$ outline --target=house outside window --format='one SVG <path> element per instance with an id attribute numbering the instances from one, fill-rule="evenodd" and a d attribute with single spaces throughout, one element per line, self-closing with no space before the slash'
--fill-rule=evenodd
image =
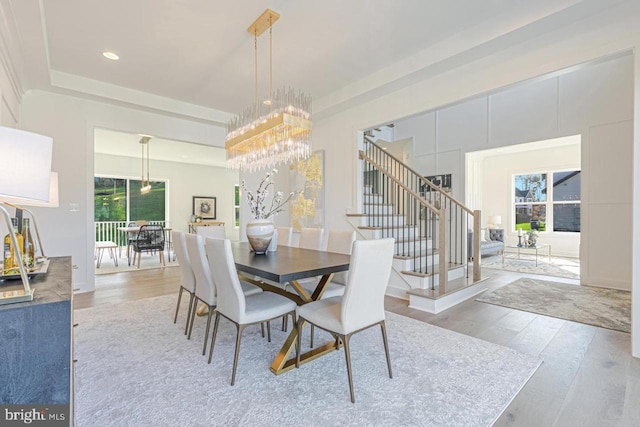
<path id="1" fill-rule="evenodd" d="M 580 171 L 557 171 L 518 175 L 514 175 L 514 197 L 513 201 L 515 230 L 521 229 L 527 231 L 533 229 L 541 231 L 566 232 L 580 232 Z M 548 178 L 551 178 L 551 186 L 548 185 Z"/>
<path id="2" fill-rule="evenodd" d="M 540 231 L 546 231 L 547 199 L 547 173 L 540 173 L 536 174 L 515 175 L 515 192 L 514 196 L 515 212 L 515 228 L 525 230 L 536 229 Z"/>

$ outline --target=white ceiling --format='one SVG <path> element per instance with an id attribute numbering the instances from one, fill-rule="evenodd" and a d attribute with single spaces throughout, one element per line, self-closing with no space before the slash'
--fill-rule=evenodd
<path id="1" fill-rule="evenodd" d="M 343 102 L 345 97 L 359 95 L 430 66 L 442 72 L 464 61 L 474 60 L 473 49 L 481 49 L 484 55 L 548 32 L 623 0 L 396 0 L 232 0 L 0 0 L 0 6 L 9 17 L 8 26 L 15 29 L 26 76 L 25 89 L 63 90 L 96 95 L 95 82 L 114 85 L 100 91 L 100 98 L 118 97 L 116 87 L 139 91 L 126 102 L 134 103 L 146 93 L 227 113 L 236 113 L 253 101 L 253 38 L 245 29 L 268 7 L 282 15 L 273 27 L 274 86 L 290 86 L 313 95 L 314 105 L 323 110 L 329 104 L 321 99 Z M 268 38 L 267 34 L 259 38 L 261 94 L 266 94 Z M 103 58 L 101 53 L 106 50 L 115 51 L 122 58 L 116 63 Z M 227 121 L 224 115 L 214 118 L 207 112 L 200 114 L 202 119 Z"/>
<path id="2" fill-rule="evenodd" d="M 297 0 L 0 0 L 0 47 L 10 52 L 21 92 L 37 89 L 59 92 L 196 120 L 222 128 L 230 117 L 250 104 L 254 95 L 253 38 L 245 29 L 268 7 L 282 15 L 273 29 L 273 61 L 274 87 L 289 86 L 312 95 L 315 120 L 410 84 L 418 79 L 447 71 L 509 48 L 522 48 L 528 40 L 548 34 L 625 0 Z M 97 134 L 96 151 L 126 153 L 140 140 L 138 136 L 100 130 Z M 268 32 L 258 39 L 259 58 L 260 98 L 267 94 L 268 60 Z M 153 140 L 153 156 L 161 159 L 163 140 Z M 195 153 L 189 157 L 215 162 L 216 154 Z M 115 51 L 121 58 L 116 62 L 104 59 L 102 51 Z"/>

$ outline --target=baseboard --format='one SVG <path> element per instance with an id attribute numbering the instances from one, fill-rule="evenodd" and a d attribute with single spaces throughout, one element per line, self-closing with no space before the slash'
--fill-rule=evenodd
<path id="1" fill-rule="evenodd" d="M 459 290 L 436 299 L 427 298 L 415 295 L 409 295 L 409 308 L 415 309 L 433 314 L 437 314 L 469 299 L 487 290 L 488 288 L 484 280 Z"/>
<path id="2" fill-rule="evenodd" d="M 386 290 L 386 295 L 389 296 L 405 300 L 409 300 L 409 297 L 406 289 L 402 289 L 394 287 L 388 286 Z"/>

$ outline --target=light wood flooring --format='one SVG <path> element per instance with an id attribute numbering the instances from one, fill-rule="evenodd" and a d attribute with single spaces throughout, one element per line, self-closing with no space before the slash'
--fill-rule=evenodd
<path id="1" fill-rule="evenodd" d="M 478 302 L 472 299 L 437 315 L 430 314 L 408 308 L 406 301 L 387 296 L 385 303 L 387 310 L 474 337 L 512 348 L 518 351 L 543 358 L 544 362 L 498 420 L 495 426 L 640 426 L 640 360 L 630 356 L 630 334 L 623 333 Z M 102 304 L 107 304 L 177 293 L 180 277 L 180 268 L 167 268 L 96 276 L 96 292 L 75 295 L 74 307 L 79 309 Z M 490 291 L 521 277 L 534 277 L 571 283 L 576 281 L 486 269 L 482 275 L 491 277 L 487 282 Z"/>

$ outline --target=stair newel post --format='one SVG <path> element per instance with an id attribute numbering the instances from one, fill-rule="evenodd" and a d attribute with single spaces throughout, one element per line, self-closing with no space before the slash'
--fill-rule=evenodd
<path id="1" fill-rule="evenodd" d="M 480 253 L 480 242 L 481 220 L 481 210 L 474 210 L 473 219 L 473 251 L 474 255 L 473 260 L 473 278 L 474 282 L 481 280 Z"/>
<path id="2" fill-rule="evenodd" d="M 446 259 L 446 208 L 442 207 L 438 212 L 438 238 L 439 264 L 438 268 L 439 278 L 439 283 L 440 289 L 445 289 L 448 277 L 448 267 Z"/>

